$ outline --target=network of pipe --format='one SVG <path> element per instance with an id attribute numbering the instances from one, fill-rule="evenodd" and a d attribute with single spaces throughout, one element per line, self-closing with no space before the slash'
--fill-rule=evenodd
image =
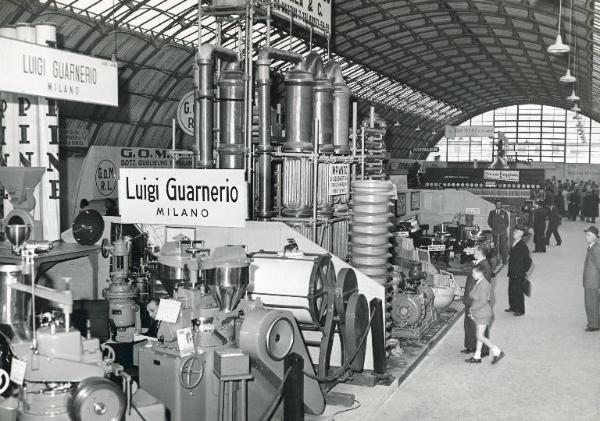
<path id="1" fill-rule="evenodd" d="M 342 163 L 350 166 L 353 161 L 349 140 L 349 113 L 350 91 L 344 80 L 339 64 L 333 60 L 324 61 L 317 52 L 311 51 L 306 58 L 297 53 L 267 46 L 258 51 L 257 58 L 253 63 L 254 71 L 249 63 L 240 63 L 237 52 L 213 44 L 202 44 L 198 50 L 196 83 L 197 93 L 195 113 L 197 168 L 246 169 L 249 190 L 249 214 L 252 219 L 268 220 L 275 216 L 295 218 L 325 216 L 331 216 L 336 212 L 347 210 L 348 195 L 330 195 L 328 191 L 328 173 L 330 163 Z M 280 102 L 273 108 L 271 102 L 272 72 L 271 65 L 275 59 L 293 64 L 284 79 L 286 90 L 284 119 Z"/>

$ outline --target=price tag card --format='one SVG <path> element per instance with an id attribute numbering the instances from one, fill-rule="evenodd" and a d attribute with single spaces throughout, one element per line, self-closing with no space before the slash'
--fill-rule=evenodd
<path id="1" fill-rule="evenodd" d="M 480 213 L 480 208 L 466 208 L 465 210 L 465 214 L 479 215 Z"/>
<path id="2" fill-rule="evenodd" d="M 464 248 L 464 250 L 463 250 L 466 255 L 473 255 L 474 253 L 474 248 Z"/>
<path id="3" fill-rule="evenodd" d="M 397 234 L 398 237 L 409 237 L 410 234 L 409 231 L 398 231 Z"/>
<path id="4" fill-rule="evenodd" d="M 11 368 L 10 379 L 18 385 L 22 386 L 24 379 L 27 365 L 26 362 L 16 359 L 18 358 L 12 358 Z"/>
<path id="5" fill-rule="evenodd" d="M 169 299 L 161 299 L 159 303 L 159 307 L 157 312 L 156 319 L 170 323 L 175 323 L 178 317 L 181 305 L 180 301 Z"/>
<path id="6" fill-rule="evenodd" d="M 442 244 L 438 244 L 434 245 L 429 245 L 428 247 L 428 251 L 444 251 L 446 250 L 446 246 Z"/>
<path id="7" fill-rule="evenodd" d="M 177 331 L 177 338 L 178 346 L 180 351 L 189 351 L 194 349 L 194 344 L 192 332 L 190 326 L 185 328 L 179 329 Z"/>

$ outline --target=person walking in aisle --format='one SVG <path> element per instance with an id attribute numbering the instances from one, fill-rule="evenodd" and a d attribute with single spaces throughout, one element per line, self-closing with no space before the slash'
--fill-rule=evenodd
<path id="1" fill-rule="evenodd" d="M 484 344 L 488 346 L 493 356 L 492 364 L 495 364 L 505 356 L 504 352 L 488 338 L 485 337 L 485 332 L 492 320 L 493 314 L 490 302 L 491 292 L 491 284 L 485 279 L 484 270 L 481 266 L 475 266 L 472 271 L 472 276 L 475 281 L 473 288 L 469 294 L 472 301 L 469 315 L 473 320 L 476 325 L 476 333 L 477 341 L 475 354 L 464 361 L 468 363 L 481 363 L 482 353 L 482 349 Z"/>
<path id="2" fill-rule="evenodd" d="M 495 209 L 491 210 L 488 216 L 488 224 L 492 230 L 494 245 L 495 243 L 497 252 L 499 251 L 503 264 L 506 264 L 508 252 L 507 249 L 508 238 L 507 233 L 507 229 L 509 226 L 509 217 L 507 212 L 501 208 L 502 202 L 496 199 L 495 204 Z"/>
<path id="3" fill-rule="evenodd" d="M 598 244 L 599 231 L 596 226 L 591 226 L 585 231 L 586 235 L 586 240 L 589 244 L 584 264 L 583 277 L 584 297 L 586 314 L 588 322 L 585 331 L 592 332 L 600 330 L 600 244 Z"/>
<path id="4" fill-rule="evenodd" d="M 467 354 L 475 352 L 477 343 L 476 324 L 474 320 L 469 315 L 473 301 L 470 294 L 476 282 L 471 273 L 467 277 L 464 291 L 463 302 L 465 306 L 464 317 L 464 349 L 460 352 Z M 476 245 L 474 248 L 474 267 L 481 267 L 485 278 L 491 285 L 491 280 L 493 275 L 490 263 L 487 259 L 488 249 L 482 245 Z M 484 343 L 481 353 L 481 357 L 486 357 L 489 353 L 489 348 Z M 489 339 L 489 324 L 485 331 L 484 336 Z M 493 289 L 491 289 L 491 295 L 490 300 L 492 308 L 493 306 Z"/>
<path id="5" fill-rule="evenodd" d="M 527 228 L 521 225 L 516 225 L 513 232 L 514 242 L 510 252 L 508 264 L 508 279 L 509 277 L 508 294 L 509 308 L 505 309 L 506 312 L 513 312 L 514 316 L 522 316 L 525 314 L 524 293 L 526 276 L 532 262 L 529 254 L 529 250 L 522 237 L 527 233 Z"/>
<path id="6" fill-rule="evenodd" d="M 560 235 L 558 231 L 558 228 L 561 223 L 561 216 L 557 207 L 553 205 L 550 206 L 548 218 L 549 220 L 545 236 L 546 241 L 546 245 L 550 245 L 550 238 L 553 234 L 556 241 L 556 245 L 560 246 L 562 242 Z"/>
<path id="7" fill-rule="evenodd" d="M 548 212 L 545 206 L 539 202 L 535 202 L 533 216 L 531 220 L 531 226 L 533 229 L 534 237 L 533 239 L 535 247 L 534 252 L 546 252 L 546 220 L 548 217 Z"/>

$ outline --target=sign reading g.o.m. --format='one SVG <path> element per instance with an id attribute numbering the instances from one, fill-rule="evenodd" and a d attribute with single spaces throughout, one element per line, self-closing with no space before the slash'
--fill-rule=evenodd
<path id="1" fill-rule="evenodd" d="M 95 173 L 95 177 L 96 185 L 98 192 L 103 196 L 108 196 L 112 194 L 115 189 L 117 185 L 118 175 L 117 170 L 113 162 L 109 160 L 102 160 L 97 166 Z"/>

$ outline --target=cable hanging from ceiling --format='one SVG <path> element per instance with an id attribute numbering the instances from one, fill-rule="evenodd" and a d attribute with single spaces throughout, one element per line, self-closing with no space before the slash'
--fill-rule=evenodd
<path id="1" fill-rule="evenodd" d="M 562 36 L 560 30 L 561 30 L 562 8 L 562 0 L 559 0 L 558 29 L 557 35 L 555 43 L 549 46 L 547 50 L 548 54 L 559 54 L 568 53 L 570 50 L 569 46 L 564 44 L 562 40 Z"/>
<path id="2" fill-rule="evenodd" d="M 570 51 L 568 57 L 567 69 L 565 75 L 560 78 L 560 82 L 567 83 L 572 83 L 576 82 L 576 78 L 571 74 L 571 59 L 572 55 Z M 573 14 L 574 0 L 571 0 L 570 22 L 569 29 L 569 44 L 571 44 L 573 37 Z"/>

